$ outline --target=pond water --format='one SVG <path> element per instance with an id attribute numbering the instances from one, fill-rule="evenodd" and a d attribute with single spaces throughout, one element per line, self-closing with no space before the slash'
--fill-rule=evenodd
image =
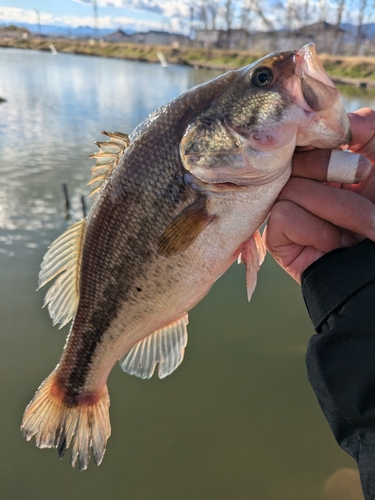
<path id="1" fill-rule="evenodd" d="M 336 445 L 308 383 L 304 363 L 305 348 L 313 330 L 304 307 L 299 287 L 268 258 L 259 273 L 257 289 L 250 304 L 246 300 L 244 267 L 235 265 L 216 283 L 208 296 L 190 313 L 189 342 L 184 362 L 172 376 L 164 380 L 143 381 L 126 375 L 116 366 L 110 376 L 112 434 L 103 464 L 98 468 L 91 464 L 86 473 L 71 469 L 67 457 L 59 462 L 56 450 L 40 450 L 23 439 L 19 431 L 22 413 L 36 388 L 55 366 L 60 356 L 68 329 L 53 329 L 47 311 L 41 308 L 45 291 L 35 292 L 40 262 L 48 244 L 73 221 L 81 217 L 81 195 L 88 196 L 91 161 L 87 156 L 97 150 L 94 141 L 101 140 L 100 130 L 129 132 L 152 111 L 194 85 L 210 79 L 220 73 L 175 66 L 163 68 L 159 65 L 89 57 L 16 50 L 0 50 L 0 96 L 8 101 L 0 105 L 0 319 L 1 420 L 0 433 L 0 497 L 9 500 L 25 498 L 43 500 L 120 498 L 136 500 L 323 500 L 323 483 L 338 469 L 355 466 L 354 462 Z M 347 110 L 375 105 L 375 96 L 354 90 L 354 95 L 343 95 Z M 70 221 L 65 220 L 61 184 L 67 182 L 72 204 Z"/>

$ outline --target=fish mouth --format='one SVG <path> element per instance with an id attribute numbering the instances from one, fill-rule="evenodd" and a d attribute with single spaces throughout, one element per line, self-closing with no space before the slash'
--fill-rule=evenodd
<path id="1" fill-rule="evenodd" d="M 299 84 L 295 81 L 291 81 L 288 86 L 291 88 L 295 101 L 305 112 L 306 116 L 311 116 L 310 120 L 319 123 L 320 132 L 325 128 L 331 137 L 332 148 L 344 144 L 348 144 L 352 137 L 349 120 L 341 101 L 340 94 L 333 82 L 326 72 L 316 53 L 314 42 L 305 45 L 300 49 L 296 51 L 294 56 L 295 70 L 295 76 L 299 80 Z"/>
<path id="2" fill-rule="evenodd" d="M 306 102 L 312 110 L 318 112 L 328 109 L 340 99 L 340 94 L 334 85 L 332 81 L 324 69 L 316 54 L 315 46 L 312 42 L 297 50 L 294 57 L 296 66 L 295 71 L 296 75 L 300 78 L 302 92 Z"/>

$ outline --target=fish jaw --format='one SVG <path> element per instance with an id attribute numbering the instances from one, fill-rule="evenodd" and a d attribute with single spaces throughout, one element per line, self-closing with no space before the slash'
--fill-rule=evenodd
<path id="1" fill-rule="evenodd" d="M 351 133 L 349 120 L 341 100 L 340 94 L 324 69 L 316 54 L 315 45 L 311 42 L 295 52 L 295 74 L 285 82 L 285 90 L 293 99 L 297 106 L 304 110 L 306 125 L 300 128 L 296 140 L 297 146 L 308 146 L 320 148 L 336 148 L 350 142 L 351 138 Z"/>

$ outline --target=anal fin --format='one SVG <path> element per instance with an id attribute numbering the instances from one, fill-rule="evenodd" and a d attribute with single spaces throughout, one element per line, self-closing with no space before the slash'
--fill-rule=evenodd
<path id="1" fill-rule="evenodd" d="M 257 280 L 257 274 L 264 260 L 266 253 L 266 249 L 259 231 L 258 229 L 251 238 L 244 243 L 243 249 L 238 258 L 238 263 L 244 263 L 246 267 L 246 284 L 248 301 L 250 301 L 256 286 Z"/>
<path id="2" fill-rule="evenodd" d="M 187 344 L 187 333 L 188 315 L 184 314 L 183 316 L 163 328 L 156 331 L 146 337 L 133 346 L 131 349 L 120 361 L 121 368 L 127 373 L 144 379 L 148 379 L 152 377 L 157 363 L 159 363 L 158 372 L 159 378 L 164 378 L 173 372 L 182 362 L 184 355 L 184 351 Z"/>

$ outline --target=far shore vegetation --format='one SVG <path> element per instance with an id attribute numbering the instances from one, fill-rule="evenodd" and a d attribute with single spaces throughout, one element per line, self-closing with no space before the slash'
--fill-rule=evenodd
<path id="1" fill-rule="evenodd" d="M 116 58 L 131 60 L 159 63 L 158 52 L 162 52 L 167 63 L 187 65 L 195 67 L 218 69 L 224 71 L 241 67 L 251 63 L 265 55 L 265 53 L 257 52 L 220 49 L 204 49 L 193 47 L 182 47 L 178 48 L 171 46 L 150 45 L 131 43 L 117 43 L 103 42 L 96 40 L 74 40 L 59 38 L 34 37 L 23 39 L 0 39 L 0 47 L 18 48 L 51 51 L 50 45 L 53 44 L 57 52 Z M 366 87 L 375 87 L 375 57 L 367 56 L 332 56 L 322 53 L 319 57 L 325 68 L 335 82 Z"/>

